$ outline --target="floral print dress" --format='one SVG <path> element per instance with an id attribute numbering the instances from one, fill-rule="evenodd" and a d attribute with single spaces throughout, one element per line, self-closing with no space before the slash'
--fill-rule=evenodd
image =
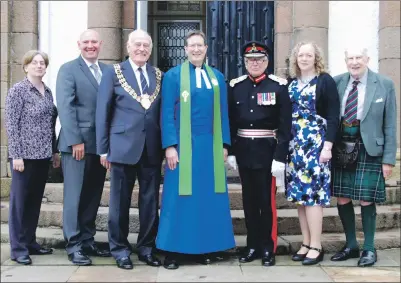
<path id="1" fill-rule="evenodd" d="M 325 134 L 327 127 L 327 121 L 316 113 L 316 94 L 317 76 L 306 85 L 299 90 L 298 80 L 293 80 L 289 86 L 289 93 L 292 104 L 292 139 L 290 142 L 290 150 L 289 159 L 286 170 L 286 177 L 287 181 L 286 190 L 286 196 L 287 200 L 305 206 L 312 206 L 317 205 L 326 206 L 330 204 L 330 162 L 319 164 L 320 153 L 323 147 Z"/>

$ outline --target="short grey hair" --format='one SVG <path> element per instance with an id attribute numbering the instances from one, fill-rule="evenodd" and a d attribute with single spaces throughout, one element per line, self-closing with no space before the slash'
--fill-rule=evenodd
<path id="1" fill-rule="evenodd" d="M 357 44 L 355 45 L 346 47 L 344 51 L 345 58 L 348 58 L 348 54 L 352 52 L 356 52 L 361 54 L 367 57 L 369 57 L 368 53 L 368 49 L 365 47 Z"/>
<path id="2" fill-rule="evenodd" d="M 136 38 L 134 37 L 148 37 L 150 44 L 151 49 L 153 45 L 152 39 L 149 33 L 144 30 L 140 29 L 136 29 L 129 34 L 127 44 L 131 42 Z"/>

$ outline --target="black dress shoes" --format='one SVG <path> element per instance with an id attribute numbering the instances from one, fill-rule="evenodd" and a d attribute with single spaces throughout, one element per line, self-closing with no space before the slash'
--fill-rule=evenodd
<path id="1" fill-rule="evenodd" d="M 348 248 L 345 246 L 342 250 L 338 252 L 331 257 L 331 261 L 343 261 L 347 260 L 351 258 L 359 258 L 360 254 L 360 252 L 358 248 L 354 249 Z"/>
<path id="2" fill-rule="evenodd" d="M 324 255 L 324 251 L 323 249 L 319 249 L 317 248 L 311 247 L 311 250 L 315 250 L 319 252 L 318 256 L 315 258 L 310 258 L 306 256 L 302 262 L 303 265 L 314 265 L 322 261 L 323 261 Z"/>
<path id="3" fill-rule="evenodd" d="M 30 259 L 29 255 L 26 255 L 18 257 L 14 259 L 11 260 L 15 261 L 20 264 L 25 265 L 30 265 L 32 262 L 31 257 Z"/>
<path id="4" fill-rule="evenodd" d="M 143 262 L 150 266 L 157 267 L 161 265 L 161 264 L 160 260 L 151 254 L 147 254 L 149 255 L 138 255 L 138 259 Z"/>
<path id="5" fill-rule="evenodd" d="M 121 258 L 116 260 L 116 261 L 118 268 L 129 270 L 129 269 L 133 269 L 133 264 L 130 258 L 128 257 L 123 257 Z"/>
<path id="6" fill-rule="evenodd" d="M 92 263 L 91 259 L 81 251 L 77 251 L 69 255 L 68 256 L 69 260 L 74 264 L 76 265 L 83 266 L 91 265 Z"/>
<path id="7" fill-rule="evenodd" d="M 203 265 L 207 265 L 211 264 L 213 260 L 212 259 L 212 255 L 210 254 L 199 254 L 201 255 L 196 255 L 196 262 Z"/>
<path id="8" fill-rule="evenodd" d="M 265 251 L 262 256 L 262 266 L 274 266 L 275 264 L 275 254 L 272 252 Z"/>
<path id="9" fill-rule="evenodd" d="M 110 257 L 111 255 L 111 254 L 109 250 L 104 250 L 99 248 L 96 244 L 92 244 L 92 245 L 87 246 L 83 248 L 84 253 L 89 256 Z"/>
<path id="10" fill-rule="evenodd" d="M 178 269 L 179 267 L 178 261 L 173 257 L 171 256 L 166 256 L 163 263 L 163 267 L 170 270 Z"/>
<path id="11" fill-rule="evenodd" d="M 31 255 L 46 255 L 51 254 L 53 253 L 53 249 L 49 248 L 41 248 L 39 249 L 31 250 L 30 248 L 29 253 Z"/>
<path id="12" fill-rule="evenodd" d="M 241 263 L 246 263 L 251 262 L 258 258 L 259 256 L 259 255 L 255 249 L 246 249 L 244 253 L 240 256 L 239 261 Z"/>
<path id="13" fill-rule="evenodd" d="M 361 267 L 365 267 L 374 265 L 377 260 L 377 253 L 375 249 L 375 252 L 364 250 L 362 253 L 360 258 L 358 262 L 358 266 Z"/>
<path id="14" fill-rule="evenodd" d="M 301 254 L 297 253 L 292 256 L 292 260 L 297 262 L 299 261 L 303 261 L 305 258 L 307 254 L 308 253 Z M 310 249 L 310 246 L 303 244 L 301 246 L 306 248 L 309 249 Z"/>

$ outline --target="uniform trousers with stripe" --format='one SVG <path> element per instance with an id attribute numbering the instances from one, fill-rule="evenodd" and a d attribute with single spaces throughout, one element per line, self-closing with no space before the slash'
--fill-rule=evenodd
<path id="1" fill-rule="evenodd" d="M 254 169 L 244 167 L 239 165 L 239 170 L 242 186 L 242 190 L 243 206 L 247 231 L 247 247 L 259 251 L 263 251 L 276 252 L 277 242 L 277 222 L 276 199 L 276 188 L 272 189 L 272 182 L 271 167 L 266 168 Z"/>

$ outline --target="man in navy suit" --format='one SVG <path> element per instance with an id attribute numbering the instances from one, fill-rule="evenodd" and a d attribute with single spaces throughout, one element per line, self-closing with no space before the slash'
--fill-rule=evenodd
<path id="1" fill-rule="evenodd" d="M 109 229 L 109 241 L 111 252 L 116 261 L 119 268 L 132 269 L 133 265 L 130 259 L 131 249 L 127 239 L 129 231 L 129 212 L 133 187 L 137 177 L 139 182 L 139 206 L 140 228 L 137 243 L 138 259 L 152 266 L 160 266 L 160 262 L 153 254 L 159 219 L 158 212 L 158 205 L 162 158 L 161 135 L 159 122 L 160 118 L 160 93 L 162 74 L 160 70 L 147 64 L 152 48 L 152 40 L 147 32 L 140 30 L 135 30 L 129 36 L 127 47 L 130 58 L 119 64 L 115 64 L 105 70 L 99 90 L 96 114 L 96 127 L 97 151 L 101 158 L 102 165 L 111 170 L 111 184 L 108 229 Z"/>
<path id="2" fill-rule="evenodd" d="M 95 115 L 97 99 L 96 98 L 100 81 L 106 65 L 98 61 L 98 57 L 102 43 L 99 34 L 93 30 L 87 30 L 81 34 L 78 44 L 81 54 L 78 58 L 62 65 L 58 73 L 56 85 L 56 98 L 61 127 L 59 142 L 64 180 L 63 232 L 66 243 L 66 249 L 70 260 L 77 265 L 90 265 L 91 261 L 88 255 L 101 256 L 111 256 L 109 251 L 100 249 L 95 245 L 94 236 L 96 232 L 95 221 L 103 189 L 106 171 L 100 164 L 99 157 L 96 153 Z"/>

